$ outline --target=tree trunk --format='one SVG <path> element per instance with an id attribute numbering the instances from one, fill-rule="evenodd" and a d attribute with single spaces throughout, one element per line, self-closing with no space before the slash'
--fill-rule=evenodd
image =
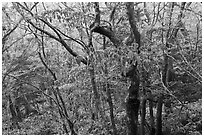
<path id="1" fill-rule="evenodd" d="M 148 91 L 148 95 L 149 93 L 148 97 L 149 101 L 149 105 L 150 119 L 150 135 L 155 135 L 155 125 L 153 111 L 153 99 L 151 91 Z"/>
<path id="2" fill-rule="evenodd" d="M 139 95 L 139 88 L 140 82 L 139 73 L 137 69 L 137 61 L 133 59 L 131 60 L 134 62 L 136 62 L 136 64 L 132 63 L 130 68 L 128 72 L 126 73 L 126 77 L 129 77 L 131 82 L 131 85 L 129 89 L 128 90 L 128 95 L 126 99 L 126 103 L 128 122 L 128 134 L 130 134 L 134 135 L 138 134 L 137 130 L 138 120 L 138 113 L 140 104 Z M 132 30 L 135 42 L 138 44 L 137 51 L 138 55 L 140 52 L 140 44 L 141 46 L 140 39 L 140 34 L 137 27 L 135 18 L 134 13 L 134 3 L 132 2 L 127 2 L 126 5 L 127 11 L 127 15 L 131 29 Z"/>
<path id="3" fill-rule="evenodd" d="M 145 122 L 146 110 L 146 104 L 148 96 L 147 95 L 147 87 L 151 86 L 150 85 L 149 74 L 147 70 L 146 70 L 144 65 L 142 65 L 142 68 L 141 73 L 142 77 L 141 81 L 143 90 L 142 91 L 143 96 L 142 94 L 141 112 L 141 129 L 140 134 L 145 135 L 145 124 L 146 120 Z"/>
<path id="4" fill-rule="evenodd" d="M 52 84 L 53 88 L 53 92 L 55 97 L 57 101 L 57 105 L 59 112 L 60 115 L 63 123 L 63 127 L 66 133 L 68 134 L 67 131 L 69 130 L 65 129 L 66 127 L 66 123 L 65 125 L 64 118 L 65 118 L 69 126 L 71 133 L 71 135 L 75 135 L 77 134 L 74 129 L 74 124 L 69 119 L 65 104 L 61 94 L 59 90 L 58 86 L 55 85 L 55 83 L 57 80 L 57 78 L 55 74 L 47 65 L 44 61 L 40 53 L 39 52 L 39 56 L 42 62 L 46 69 L 48 69 L 48 70 L 51 74 L 53 78 L 53 84 L 52 82 L 53 86 Z M 56 87 L 56 88 L 53 87 L 57 86 Z M 61 101 L 61 105 L 60 103 Z"/>
<path id="5" fill-rule="evenodd" d="M 100 106 L 100 97 L 98 92 L 95 78 L 95 74 L 94 59 L 94 49 L 92 41 L 93 29 L 92 27 L 96 28 L 94 27 L 98 25 L 99 25 L 100 20 L 100 16 L 99 7 L 98 3 L 94 3 L 97 5 L 95 7 L 96 17 L 95 21 L 96 25 L 92 24 L 93 26 L 91 27 L 90 25 L 90 33 L 88 37 L 88 44 L 89 50 L 88 48 L 87 52 L 89 56 L 89 65 L 88 63 L 90 75 L 92 87 L 94 95 L 95 108 L 95 112 L 94 113 L 96 114 L 94 114 L 96 118 L 99 118 L 99 114 L 101 113 Z M 101 116 L 102 117 L 103 117 L 102 113 Z"/>
<path id="6" fill-rule="evenodd" d="M 157 109 L 156 120 L 157 118 L 156 125 L 156 135 L 162 135 L 162 111 L 163 99 L 163 95 L 161 94 L 158 99 Z"/>
<path id="7" fill-rule="evenodd" d="M 143 97 L 141 105 L 141 113 L 142 111 L 141 116 L 141 129 L 140 133 L 141 135 L 145 135 L 145 123 L 146 109 L 146 99 L 147 98 Z"/>
<path id="8" fill-rule="evenodd" d="M 111 97 L 110 84 L 109 85 L 108 81 L 106 81 L 106 84 L 104 88 L 104 91 L 106 91 L 108 103 L 110 112 L 110 116 L 111 122 L 113 133 L 115 135 L 117 134 L 117 130 L 115 125 L 114 114 L 114 109 L 113 102 Z M 105 61 L 104 66 L 104 72 L 106 76 L 107 78 L 108 76 L 108 71 L 107 64 Z M 105 37 L 102 39 L 104 40 L 103 43 L 103 49 L 105 50 L 106 48 Z M 106 52 L 105 55 L 106 59 L 108 55 L 107 54 Z"/>
<path id="9" fill-rule="evenodd" d="M 140 104 L 139 95 L 139 86 L 140 82 L 139 75 L 137 69 L 137 63 L 135 66 L 133 63 L 129 69 L 130 70 L 126 73 L 126 77 L 129 77 L 131 82 L 131 84 L 128 90 L 128 96 L 126 98 L 126 108 L 127 116 L 128 134 L 130 135 L 134 135 L 138 134 L 137 130 L 138 118 L 138 113 Z"/>
<path id="10" fill-rule="evenodd" d="M 93 91 L 94 97 L 95 109 L 94 114 L 96 119 L 99 118 L 99 114 L 100 110 L 99 107 L 100 103 L 100 99 L 97 89 L 95 78 L 94 66 L 89 66 L 92 68 L 89 69 L 91 81 Z"/>
<path id="11" fill-rule="evenodd" d="M 111 96 L 110 87 L 109 83 L 106 83 L 105 91 L 106 91 L 108 99 L 107 97 L 107 101 L 109 106 L 110 116 L 111 124 L 113 132 L 113 135 L 116 135 L 117 133 L 117 131 L 114 118 L 114 108 Z"/>
<path id="12" fill-rule="evenodd" d="M 11 114 L 12 118 L 11 116 L 12 121 L 12 125 L 11 128 L 17 128 L 15 127 L 20 128 L 19 123 L 18 125 L 18 121 L 22 121 L 21 117 L 18 117 L 20 116 L 16 113 L 15 109 L 14 104 L 11 98 L 11 95 L 10 94 L 8 95 L 9 107 Z"/>
<path id="13" fill-rule="evenodd" d="M 129 96 L 128 96 L 126 102 L 127 119 L 128 120 L 127 125 L 128 123 L 128 135 L 137 135 L 138 131 L 137 125 L 138 123 L 138 114 L 140 101 L 138 100 L 140 99 L 132 98 Z"/>

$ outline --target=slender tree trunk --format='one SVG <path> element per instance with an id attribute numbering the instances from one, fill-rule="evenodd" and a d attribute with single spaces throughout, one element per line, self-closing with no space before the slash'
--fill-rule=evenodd
<path id="1" fill-rule="evenodd" d="M 65 117 L 71 131 L 71 135 L 76 135 L 77 134 L 74 129 L 74 125 L 68 118 L 68 113 L 63 99 L 58 87 L 57 86 L 57 90 L 56 88 L 60 101 L 61 101 L 62 107 L 64 111 Z"/>
<path id="2" fill-rule="evenodd" d="M 146 118 L 145 120 L 146 114 L 146 104 L 148 96 L 147 93 L 147 86 L 148 88 L 150 84 L 149 75 L 148 71 L 146 70 L 144 65 L 142 65 L 142 71 L 141 69 L 142 74 L 141 72 L 142 77 L 141 81 L 143 89 L 142 91 L 144 92 L 142 92 L 143 94 L 141 106 L 141 129 L 140 134 L 145 135 L 145 124 L 146 120 L 145 122 Z"/>
<path id="3" fill-rule="evenodd" d="M 9 107 L 11 114 L 12 118 L 11 116 L 12 121 L 12 125 L 11 128 L 17 128 L 15 127 L 20 128 L 19 123 L 18 125 L 19 118 L 20 118 L 22 117 L 18 117 L 18 115 L 15 110 L 14 104 L 11 98 L 11 95 L 10 94 L 8 95 Z"/>
<path id="4" fill-rule="evenodd" d="M 162 111 L 163 99 L 163 95 L 161 94 L 158 99 L 157 109 L 156 120 L 157 118 L 156 123 L 156 135 L 162 135 Z"/>
<path id="5" fill-rule="evenodd" d="M 63 127 L 66 133 L 68 134 L 65 122 L 64 123 L 64 118 L 65 118 L 69 126 L 71 133 L 71 135 L 76 135 L 76 133 L 74 129 L 74 125 L 69 118 L 68 115 L 64 101 L 57 85 L 56 88 L 53 88 L 53 92 L 55 97 L 57 101 L 57 105 L 58 107 L 59 113 L 63 122 Z M 53 86 L 55 86 L 54 82 L 58 81 L 57 80 L 57 78 L 55 74 L 47 65 L 44 61 L 40 53 L 39 52 L 39 56 L 42 62 L 46 69 L 48 69 L 48 70 L 51 74 L 53 77 Z"/>
<path id="6" fill-rule="evenodd" d="M 92 65 L 90 69 L 89 69 L 91 81 L 93 91 L 94 97 L 95 109 L 94 114 L 96 119 L 99 118 L 99 113 L 101 110 L 99 108 L 100 103 L 100 99 L 97 89 L 96 81 L 95 80 L 95 75 L 94 68 Z"/>
<path id="7" fill-rule="evenodd" d="M 53 93 L 56 100 L 57 105 L 56 103 L 58 109 L 59 115 L 60 113 L 61 120 L 63 124 L 62 123 L 63 127 L 63 128 L 66 134 L 69 134 L 68 130 L 65 123 L 63 112 L 62 107 L 61 107 L 57 93 L 55 90 L 56 89 L 53 89 Z"/>
<path id="8" fill-rule="evenodd" d="M 109 83 L 106 83 L 105 91 L 106 91 L 108 99 L 107 97 L 107 101 L 109 106 L 110 116 L 111 124 L 114 136 L 115 135 L 117 134 L 116 124 L 115 126 L 114 112 L 114 108 L 112 100 L 110 91 L 110 87 Z"/>
<path id="9" fill-rule="evenodd" d="M 113 132 L 113 135 L 117 135 L 117 131 L 115 123 L 114 114 L 114 108 L 112 100 L 110 91 L 109 87 L 110 87 L 108 83 L 106 89 L 107 90 L 106 93 L 107 91 L 108 101 L 109 106 L 110 116 L 111 124 Z"/>
<path id="10" fill-rule="evenodd" d="M 140 134 L 145 135 L 145 123 L 146 109 L 146 99 L 147 98 L 143 97 L 141 105 L 141 113 L 142 111 L 141 116 L 141 129 Z"/>
<path id="11" fill-rule="evenodd" d="M 95 73 L 94 58 L 94 49 L 92 41 L 92 36 L 93 30 L 91 30 L 89 35 L 88 44 L 89 50 L 87 51 L 89 55 L 89 69 L 91 81 L 93 91 L 94 95 L 95 109 L 95 117 L 98 118 L 99 118 L 100 115 L 103 120 L 104 118 L 104 116 L 103 111 L 100 110 L 101 106 L 100 105 L 100 96 L 97 89 L 97 86 L 95 78 Z"/>
<path id="12" fill-rule="evenodd" d="M 106 81 L 106 86 L 105 84 L 104 91 L 106 92 L 107 96 L 107 101 L 109 106 L 110 114 L 111 123 L 113 132 L 114 135 L 118 134 L 117 133 L 117 131 L 114 118 L 114 109 L 113 102 L 111 97 L 110 84 L 109 85 L 108 81 Z M 104 68 L 104 72 L 106 76 L 107 78 L 108 76 L 108 71 L 107 64 L 105 61 Z M 104 35 L 103 40 L 103 48 L 105 51 L 106 47 L 106 40 Z M 107 58 L 108 57 L 107 53 L 105 53 L 105 57 Z"/>
<path id="13" fill-rule="evenodd" d="M 149 94 L 148 97 L 149 101 L 149 105 L 150 119 L 150 135 L 155 135 L 155 125 L 153 111 L 153 99 L 151 91 L 146 92 Z"/>

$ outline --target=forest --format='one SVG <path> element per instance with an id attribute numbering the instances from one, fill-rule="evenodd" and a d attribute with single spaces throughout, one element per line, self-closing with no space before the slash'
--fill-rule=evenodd
<path id="1" fill-rule="evenodd" d="M 202 135 L 202 2 L 2 2 L 2 9 L 2 131 L 2 135 Z"/>

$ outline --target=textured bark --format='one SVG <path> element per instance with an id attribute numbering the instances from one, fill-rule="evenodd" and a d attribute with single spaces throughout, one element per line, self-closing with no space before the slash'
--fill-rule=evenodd
<path id="1" fill-rule="evenodd" d="M 115 33 L 111 30 L 111 28 L 103 26 L 100 26 L 100 14 L 99 5 L 96 1 L 95 3 L 95 7 L 94 5 L 95 11 L 95 20 L 90 26 L 91 31 L 94 32 L 98 33 L 109 38 L 111 42 L 116 46 L 114 47 L 118 47 L 120 46 L 122 41 L 116 36 L 115 37 Z"/>
<path id="2" fill-rule="evenodd" d="M 158 99 L 157 109 L 156 120 L 156 135 L 162 135 L 162 111 L 163 99 L 163 95 L 160 95 Z"/>
<path id="3" fill-rule="evenodd" d="M 134 3 L 132 2 L 128 2 L 126 3 L 127 13 L 128 18 L 133 34 L 134 34 L 134 38 L 137 44 L 138 44 L 138 49 L 137 47 L 138 51 L 138 55 L 140 52 L 140 50 L 139 49 L 141 45 L 140 39 L 141 37 L 137 27 L 135 18 L 134 13 Z"/>
<path id="4" fill-rule="evenodd" d="M 131 84 L 128 90 L 128 96 L 126 98 L 126 108 L 127 116 L 128 134 L 130 135 L 134 135 L 138 134 L 138 127 L 137 129 L 138 121 L 138 114 L 140 103 L 140 101 L 138 97 L 139 95 L 139 87 L 140 81 L 139 74 L 137 69 L 137 65 L 132 64 L 125 76 L 130 78 Z"/>
<path id="5" fill-rule="evenodd" d="M 128 122 L 128 134 L 133 135 L 139 134 L 138 133 L 138 126 L 137 128 L 138 122 L 138 113 L 140 104 L 139 95 L 139 89 L 140 81 L 139 72 L 137 69 L 137 61 L 136 64 L 132 63 L 131 66 L 126 74 L 126 77 L 129 77 L 131 82 L 131 85 L 128 90 L 128 95 L 126 98 L 126 107 Z M 127 11 L 127 15 L 134 37 L 134 39 L 138 45 L 138 55 L 140 52 L 139 47 L 140 49 L 140 34 L 138 30 L 136 25 L 136 21 L 134 15 L 134 3 L 132 2 L 127 2 L 126 5 Z M 135 60 L 132 61 L 135 62 Z"/>
<path id="6" fill-rule="evenodd" d="M 116 46 L 114 47 L 119 47 L 120 46 L 122 41 L 116 36 L 115 35 L 115 34 L 111 29 L 100 26 L 98 26 L 94 28 L 93 31 L 94 32 L 98 33 L 105 36 L 109 38 L 111 42 Z"/>
<path id="7" fill-rule="evenodd" d="M 128 97 L 126 101 L 126 108 L 128 121 L 127 125 L 128 123 L 128 135 L 137 135 L 138 133 L 138 126 L 137 128 L 138 120 L 138 114 L 140 101 L 137 99 Z"/>
<path id="8" fill-rule="evenodd" d="M 137 64 L 132 64 L 129 70 L 126 75 L 130 78 L 131 82 L 131 85 L 129 89 L 128 90 L 129 94 L 127 98 L 127 113 L 129 126 L 128 131 L 129 129 L 128 134 L 139 134 L 137 133 L 138 115 L 139 107 L 140 103 L 139 96 L 139 88 L 140 82 L 139 73 L 137 69 Z M 138 54 L 140 53 L 140 49 L 139 51 L 140 45 L 140 34 L 136 26 L 136 23 L 134 15 L 134 3 L 132 2 L 127 2 L 126 4 L 128 20 L 132 30 L 134 37 L 135 40 L 138 45 Z"/>
<path id="9" fill-rule="evenodd" d="M 89 72 L 90 74 L 92 89 L 93 89 L 94 99 L 95 108 L 94 115 L 96 119 L 99 117 L 99 113 L 101 110 L 99 108 L 100 102 L 100 98 L 98 92 L 96 83 L 95 78 L 94 66 L 90 66 Z"/>

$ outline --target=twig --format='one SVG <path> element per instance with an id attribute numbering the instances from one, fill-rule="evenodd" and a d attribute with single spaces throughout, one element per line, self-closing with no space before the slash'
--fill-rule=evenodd
<path id="1" fill-rule="evenodd" d="M 166 95 L 167 94 L 171 96 L 177 100 L 183 107 L 184 105 L 176 96 L 171 93 L 173 92 L 169 90 L 168 87 L 167 88 L 163 82 L 162 77 L 161 71 L 160 73 L 160 77 L 161 83 L 165 90 L 166 91 L 167 91 Z"/>

